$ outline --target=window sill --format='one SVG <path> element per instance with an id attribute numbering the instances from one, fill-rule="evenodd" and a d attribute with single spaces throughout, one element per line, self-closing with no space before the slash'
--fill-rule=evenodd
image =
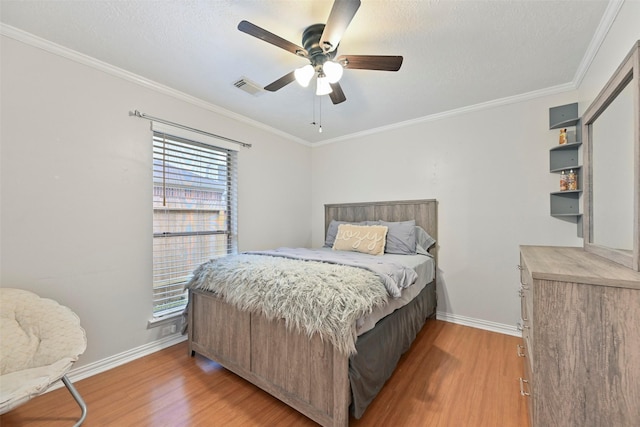
<path id="1" fill-rule="evenodd" d="M 147 325 L 147 329 L 158 327 L 166 324 L 176 322 L 174 321 L 182 316 L 182 311 L 179 311 L 162 316 L 153 318 L 149 320 Z"/>

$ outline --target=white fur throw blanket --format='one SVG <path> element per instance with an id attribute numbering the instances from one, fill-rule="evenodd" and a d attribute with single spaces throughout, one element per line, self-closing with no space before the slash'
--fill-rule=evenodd
<path id="1" fill-rule="evenodd" d="M 263 314 L 269 319 L 278 318 L 284 319 L 288 328 L 303 331 L 309 336 L 317 333 L 324 339 L 329 340 L 340 352 L 350 355 L 356 353 L 355 344 L 356 339 L 355 320 L 387 302 L 388 294 L 381 280 L 372 272 L 356 267 L 259 255 L 240 254 L 213 259 L 198 267 L 187 287 L 211 291 L 221 296 L 224 300 L 240 309 Z"/>

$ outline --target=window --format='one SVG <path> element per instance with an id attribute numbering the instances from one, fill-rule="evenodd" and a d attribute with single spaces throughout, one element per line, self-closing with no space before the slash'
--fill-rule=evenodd
<path id="1" fill-rule="evenodd" d="M 153 140 L 153 315 L 158 317 L 182 310 L 187 302 L 187 294 L 184 289 L 195 268 L 209 259 L 237 252 L 236 236 L 237 204 L 236 198 L 237 176 L 237 152 L 154 131 Z"/>

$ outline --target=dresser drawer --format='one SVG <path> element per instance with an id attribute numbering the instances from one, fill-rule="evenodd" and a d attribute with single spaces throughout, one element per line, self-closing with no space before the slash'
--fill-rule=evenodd
<path id="1" fill-rule="evenodd" d="M 520 274 L 520 280 L 521 284 L 527 286 L 531 286 L 532 280 L 531 274 L 521 254 L 520 256 L 520 262 L 519 266 Z"/>
<path id="2" fill-rule="evenodd" d="M 531 326 L 529 311 L 527 304 L 527 300 L 522 289 L 521 289 L 520 293 L 521 305 L 521 318 L 520 327 L 522 334 L 523 338 L 526 342 L 529 338 Z"/>
<path id="3" fill-rule="evenodd" d="M 523 398 L 526 399 L 526 404 L 530 427 L 534 427 L 535 396 L 533 372 L 534 364 L 534 348 L 533 335 L 534 321 L 533 316 L 534 282 L 530 270 L 521 252 L 520 257 L 520 263 L 518 267 L 520 274 L 520 289 L 519 293 L 521 298 L 521 325 L 523 342 L 522 346 L 518 350 L 518 355 L 522 359 L 523 367 L 523 376 L 520 380 L 520 392 Z"/>
<path id="4" fill-rule="evenodd" d="M 533 351 L 533 311 L 533 289 L 532 287 L 533 281 L 529 270 L 521 255 L 519 264 L 521 286 L 519 292 L 521 300 L 521 327 L 524 346 L 526 350 L 527 360 L 531 369 L 533 366 L 533 361 L 532 357 Z"/>
<path id="5" fill-rule="evenodd" d="M 523 371 L 525 374 L 524 378 L 531 379 L 531 373 L 533 370 L 532 356 L 533 356 L 530 345 L 530 341 L 525 337 L 525 333 L 523 330 L 522 344 L 518 344 L 516 348 L 516 352 L 518 356 L 522 362 Z"/>
<path id="6" fill-rule="evenodd" d="M 529 362 L 528 357 L 525 357 L 523 361 L 524 369 L 524 375 L 521 382 L 521 393 L 526 400 L 527 400 L 526 405 L 529 418 L 529 426 L 534 427 L 535 394 L 534 388 L 535 386 L 532 373 L 531 366 Z"/>
<path id="7" fill-rule="evenodd" d="M 523 343 L 518 349 L 518 356 L 522 359 L 523 369 L 523 376 L 520 380 L 520 393 L 526 401 L 527 410 L 529 418 L 529 425 L 533 427 L 534 396 L 534 387 L 532 371 L 533 367 L 533 302 L 532 275 L 521 254 L 519 267 L 520 275 L 520 288 L 519 292 L 521 300 L 521 325 Z"/>

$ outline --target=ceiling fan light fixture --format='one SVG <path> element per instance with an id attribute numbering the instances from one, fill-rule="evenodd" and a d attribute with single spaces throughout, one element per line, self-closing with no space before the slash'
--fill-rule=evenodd
<path id="1" fill-rule="evenodd" d="M 333 0 L 333 5 L 326 24 L 320 23 L 313 24 L 305 28 L 302 34 L 302 46 L 298 45 L 280 37 L 246 20 L 242 20 L 236 27 L 242 32 L 308 60 L 311 64 L 290 72 L 264 87 L 268 92 L 274 92 L 297 80 L 301 86 L 308 87 L 313 77 L 317 75 L 316 90 L 316 95 L 330 94 L 331 102 L 335 105 L 347 101 L 342 88 L 338 82 L 342 76 L 344 69 L 377 70 L 384 71 L 399 71 L 403 61 L 403 56 L 379 55 L 360 55 L 338 56 L 337 50 L 339 46 L 343 35 L 361 5 L 361 0 Z"/>
<path id="2" fill-rule="evenodd" d="M 317 81 L 316 95 L 320 96 L 329 94 L 333 91 L 330 85 L 329 79 L 323 74 L 319 74 Z"/>
<path id="3" fill-rule="evenodd" d="M 308 64 L 304 66 L 295 70 L 294 73 L 296 81 L 303 87 L 308 87 L 311 80 L 314 75 L 315 70 L 311 64 Z"/>
<path id="4" fill-rule="evenodd" d="M 341 78 L 343 74 L 343 67 L 339 63 L 332 61 L 326 61 L 323 65 L 323 70 L 325 74 L 328 79 L 329 83 L 337 83 Z"/>

